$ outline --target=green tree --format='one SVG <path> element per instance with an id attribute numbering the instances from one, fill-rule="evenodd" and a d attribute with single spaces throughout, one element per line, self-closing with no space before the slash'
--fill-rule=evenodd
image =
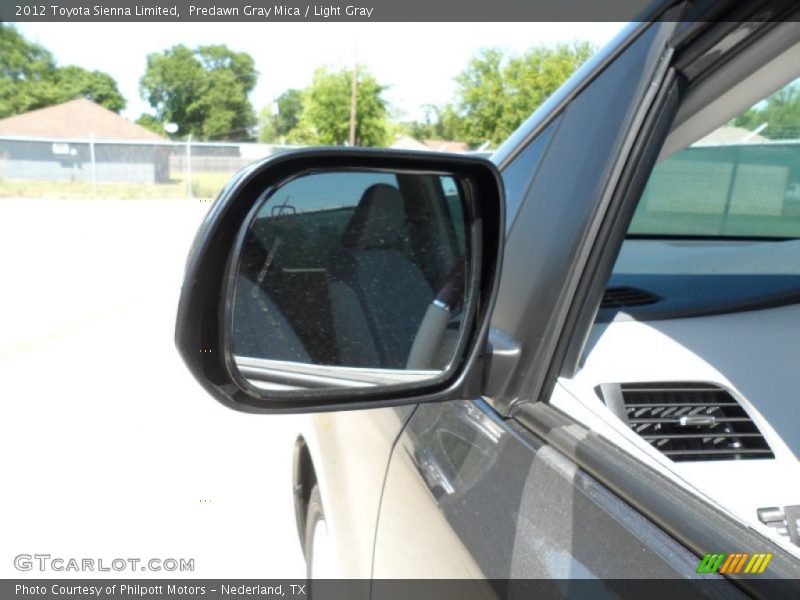
<path id="1" fill-rule="evenodd" d="M 77 66 L 66 66 L 56 70 L 54 77 L 55 83 L 64 99 L 71 99 L 81 97 L 88 99 L 114 112 L 118 113 L 126 107 L 126 101 L 119 91 L 115 80 L 109 75 L 100 71 L 89 71 Z"/>
<path id="2" fill-rule="evenodd" d="M 142 114 L 135 122 L 139 125 L 148 129 L 166 138 L 167 134 L 163 124 L 155 116 L 148 114 Z"/>
<path id="3" fill-rule="evenodd" d="M 22 81 L 26 79 L 40 79 L 55 69 L 55 63 L 51 53 L 41 46 L 26 40 L 13 26 L 0 22 L 0 77 L 16 81 Z"/>
<path id="4" fill-rule="evenodd" d="M 11 25 L 0 23 L 0 118 L 10 116 L 56 103 L 57 91 L 52 81 L 52 75 L 56 69 L 55 61 L 50 53 L 44 48 L 27 40 Z"/>
<path id="5" fill-rule="evenodd" d="M 447 104 L 442 106 L 426 105 L 423 108 L 425 116 L 422 121 L 415 121 L 409 124 L 409 135 L 420 141 L 430 139 L 453 140 L 461 140 L 462 119 L 452 104 Z"/>
<path id="6" fill-rule="evenodd" d="M 457 88 L 455 108 L 461 117 L 459 128 L 462 139 L 473 145 L 479 145 L 487 141 L 498 144 L 504 140 L 587 59 L 594 53 L 594 47 L 585 41 L 569 44 L 560 44 L 553 47 L 535 47 L 519 56 L 505 57 L 502 51 L 496 48 L 482 50 L 470 62 L 467 68 L 456 77 Z"/>
<path id="7" fill-rule="evenodd" d="M 350 70 L 344 69 L 333 71 L 323 67 L 315 71 L 311 85 L 303 91 L 303 107 L 296 127 L 292 129 L 287 137 L 292 143 L 334 145 L 343 145 L 349 140 L 350 107 L 352 74 Z M 386 88 L 381 84 L 361 66 L 357 71 L 357 91 L 356 146 L 386 146 L 390 141 L 390 135 L 388 119 L 388 103 L 381 97 Z"/>
<path id="8" fill-rule="evenodd" d="M 286 136 L 291 130 L 297 127 L 303 108 L 303 94 L 302 90 L 294 89 L 289 89 L 278 97 L 276 101 L 277 107 L 277 113 L 275 116 L 275 134 L 280 137 Z"/>
<path id="9" fill-rule="evenodd" d="M 277 111 L 275 115 L 267 108 L 263 109 L 260 114 L 261 127 L 259 133 L 259 142 L 279 142 L 287 136 L 298 124 L 303 108 L 303 91 L 298 89 L 288 89 L 275 100 Z"/>
<path id="10" fill-rule="evenodd" d="M 91 100 L 115 112 L 121 111 L 126 103 L 113 78 L 107 74 L 99 71 L 89 71 L 77 66 L 57 67 L 52 54 L 41 46 L 27 40 L 12 26 L 0 23 L 0 118 L 9 116 L 83 97 Z"/>
<path id="11" fill-rule="evenodd" d="M 733 121 L 733 125 L 753 130 L 765 124 L 766 126 L 759 134 L 771 139 L 795 139 L 800 138 L 800 89 L 797 84 L 790 84 L 768 97 L 764 103 L 745 112 Z"/>
<path id="12" fill-rule="evenodd" d="M 251 129 L 255 124 L 255 114 L 248 96 L 255 86 L 258 76 L 252 57 L 245 53 L 237 53 L 223 45 L 201 46 L 193 50 L 180 44 L 162 52 L 148 55 L 146 70 L 140 81 L 141 96 L 155 109 L 155 119 L 162 123 L 175 123 L 178 127 L 176 136 L 181 137 L 191 134 L 202 138 L 215 140 L 230 139 L 238 140 L 251 138 Z"/>

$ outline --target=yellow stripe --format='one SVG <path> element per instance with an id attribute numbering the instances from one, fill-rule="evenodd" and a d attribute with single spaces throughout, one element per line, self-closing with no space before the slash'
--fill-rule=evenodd
<path id="1" fill-rule="evenodd" d="M 771 559 L 773 555 L 774 554 L 770 553 L 765 556 L 765 557 L 760 569 L 757 573 L 763 573 L 771 560 Z"/>
<path id="2" fill-rule="evenodd" d="M 762 553 L 755 553 L 753 557 L 748 565 L 747 570 L 746 568 L 745 573 L 757 573 L 761 563 L 765 555 Z"/>

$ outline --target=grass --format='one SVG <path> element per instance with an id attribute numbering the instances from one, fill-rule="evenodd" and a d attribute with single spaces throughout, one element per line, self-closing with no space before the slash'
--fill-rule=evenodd
<path id="1" fill-rule="evenodd" d="M 125 183 L 98 183 L 96 195 L 91 182 L 63 182 L 32 180 L 0 180 L 0 197 L 20 197 L 66 199 L 101 198 L 126 199 L 184 199 L 188 198 L 186 175 L 182 173 L 173 173 L 170 182 L 161 184 Z M 233 173 L 192 173 L 192 196 L 196 199 L 208 200 L 214 199 Z"/>

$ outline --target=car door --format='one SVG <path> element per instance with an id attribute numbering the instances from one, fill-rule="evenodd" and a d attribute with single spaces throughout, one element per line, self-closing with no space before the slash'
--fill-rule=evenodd
<path id="1" fill-rule="evenodd" d="M 672 523 L 661 521 L 624 493 L 625 487 L 648 484 L 623 478 L 601 482 L 583 467 L 594 463 L 581 455 L 582 444 L 591 434 L 546 406 L 531 404 L 547 386 L 559 342 L 555 332 L 565 320 L 578 283 L 575 276 L 583 267 L 616 184 L 636 187 L 635 165 L 651 165 L 677 106 L 678 86 L 670 63 L 673 43 L 683 28 L 669 19 L 629 31 L 615 54 L 599 57 L 585 69 L 599 72 L 560 92 L 543 110 L 549 117 L 537 117 L 496 154 L 506 182 L 509 217 L 504 266 L 490 340 L 493 350 L 483 397 L 418 407 L 394 448 L 383 495 L 376 538 L 373 575 L 376 579 L 425 577 L 509 579 L 640 578 L 662 579 L 683 578 L 695 574 L 700 559 L 688 536 L 680 541 L 668 525 L 680 526 L 694 506 L 670 506 Z M 722 580 L 714 591 L 732 598 L 740 591 Z M 503 596 L 489 586 L 474 597 Z M 520 173 L 529 173 L 529 181 L 520 181 Z M 611 584 L 607 591 L 625 591 Z"/>
<path id="2" fill-rule="evenodd" d="M 395 448 L 385 487 L 376 541 L 373 575 L 376 580 L 391 578 L 414 579 L 422 578 L 515 580 L 520 579 L 604 579 L 637 578 L 672 579 L 695 571 L 698 558 L 559 452 L 511 420 L 503 420 L 485 401 L 458 401 L 445 404 L 419 406 Z"/>
<path id="3" fill-rule="evenodd" d="M 492 404 L 475 399 L 418 407 L 397 443 L 387 475 L 375 545 L 373 577 L 435 577 L 474 578 L 609 576 L 637 572 L 641 565 L 632 563 L 623 550 L 648 558 L 649 572 L 660 577 L 675 569 L 661 560 L 652 560 L 651 545 L 630 532 L 638 530 L 646 539 L 660 533 L 642 523 L 621 525 L 610 511 L 626 512 L 613 494 L 582 491 L 580 487 L 602 489 L 566 459 L 524 430 L 500 418 L 501 411 L 513 403 L 499 382 L 501 373 L 494 373 Z M 611 62 L 590 85 L 570 99 L 551 122 L 523 147 L 504 159 L 504 149 L 499 151 L 507 192 L 506 257 L 490 341 L 495 345 L 507 344 L 512 354 L 522 353 L 518 340 L 526 334 L 544 338 L 549 318 L 529 319 L 530 314 L 556 313 L 561 285 L 576 255 L 606 177 L 646 102 L 652 101 L 651 82 L 657 84 L 667 39 L 675 23 L 662 23 L 634 32 L 635 38 L 619 56 L 605 58 Z M 608 552 L 587 553 L 587 549 L 618 546 L 617 560 L 609 560 Z M 684 568 L 690 560 L 670 547 L 668 555 Z M 510 369 L 503 384 L 508 387 L 521 369 Z M 528 355 L 518 357 L 519 365 L 541 359 Z M 426 524 L 422 530 L 407 525 L 417 520 Z"/>

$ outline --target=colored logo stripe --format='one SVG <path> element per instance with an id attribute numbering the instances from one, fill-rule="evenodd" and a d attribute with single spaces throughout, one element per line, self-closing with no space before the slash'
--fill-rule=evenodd
<path id="1" fill-rule="evenodd" d="M 773 555 L 771 554 L 754 554 L 753 557 L 745 569 L 745 573 L 763 573 L 765 570 Z"/>
<path id="2" fill-rule="evenodd" d="M 772 553 L 756 553 L 752 554 L 746 553 L 707 553 L 699 565 L 696 572 L 711 574 L 715 573 L 724 574 L 735 574 L 739 573 L 752 574 L 760 574 L 764 572 L 773 555 Z"/>

